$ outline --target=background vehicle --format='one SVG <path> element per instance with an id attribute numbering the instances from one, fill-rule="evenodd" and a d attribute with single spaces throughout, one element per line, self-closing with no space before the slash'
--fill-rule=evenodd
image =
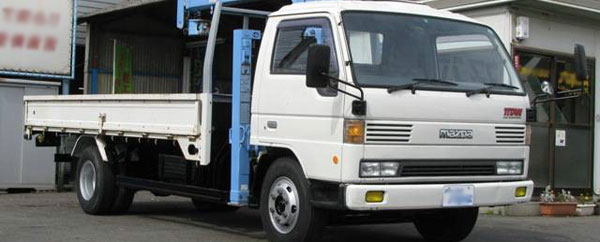
<path id="1" fill-rule="evenodd" d="M 72 160 L 78 170 L 76 188 L 81 207 L 88 214 L 107 214 L 127 211 L 136 190 L 148 190 L 158 195 L 176 195 L 190 197 L 198 208 L 231 211 L 241 206 L 259 208 L 268 238 L 273 241 L 305 241 L 315 239 L 324 225 L 352 222 L 413 221 L 424 238 L 433 241 L 460 241 L 468 235 L 476 222 L 479 207 L 527 202 L 531 198 L 533 185 L 526 177 L 528 166 L 528 130 L 525 124 L 530 102 L 516 75 L 507 52 L 491 29 L 466 17 L 412 3 L 364 1 L 330 1 L 290 4 L 271 14 L 259 10 L 222 6 L 229 1 L 178 1 L 178 26 L 189 35 L 207 39 L 203 76 L 203 92 L 199 94 L 48 96 L 26 98 L 26 138 L 35 137 L 39 145 L 56 145 L 62 135 L 77 136 L 77 141 L 71 155 L 56 157 Z M 224 27 L 233 33 L 232 80 L 215 80 L 212 75 L 217 35 Z M 224 17 L 241 18 L 240 26 L 213 27 Z M 211 20 L 197 18 L 208 6 L 213 6 Z M 232 90 L 214 94 L 214 85 L 224 86 L 229 82 Z M 253 26 L 264 26 L 261 30 L 248 29 L 253 18 L 257 19 Z"/>

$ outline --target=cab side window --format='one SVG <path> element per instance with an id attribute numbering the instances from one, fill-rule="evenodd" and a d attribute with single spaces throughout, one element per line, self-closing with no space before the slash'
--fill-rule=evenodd
<path id="1" fill-rule="evenodd" d="M 330 21 L 326 18 L 311 18 L 307 19 L 303 19 L 282 21 L 279 25 L 273 53 L 271 71 L 272 74 L 290 74 L 305 75 L 308 49 L 311 44 L 324 44 L 331 46 L 331 61 L 329 74 L 333 76 L 338 76 L 338 70 L 337 59 L 335 53 L 335 47 L 333 43 L 333 36 Z"/>

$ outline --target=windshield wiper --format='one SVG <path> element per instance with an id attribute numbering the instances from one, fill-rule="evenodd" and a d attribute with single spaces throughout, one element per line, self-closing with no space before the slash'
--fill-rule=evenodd
<path id="1" fill-rule="evenodd" d="M 518 89 L 520 88 L 512 85 L 501 83 L 482 83 L 487 86 L 502 87 L 513 89 Z"/>
<path id="2" fill-rule="evenodd" d="M 513 89 L 519 89 L 518 87 L 502 83 L 483 83 L 486 87 L 469 91 L 466 93 L 467 97 L 477 94 L 485 93 L 488 98 L 491 96 L 491 91 L 492 93 L 493 88 L 497 87 Z"/>
<path id="3" fill-rule="evenodd" d="M 458 84 L 453 82 L 439 79 L 429 78 L 415 78 L 411 80 L 413 81 L 413 82 L 393 87 L 388 88 L 388 93 L 392 94 L 391 93 L 402 90 L 409 89 L 410 89 L 413 95 L 416 91 L 416 87 L 425 84 L 440 84 L 453 86 L 457 86 Z"/>

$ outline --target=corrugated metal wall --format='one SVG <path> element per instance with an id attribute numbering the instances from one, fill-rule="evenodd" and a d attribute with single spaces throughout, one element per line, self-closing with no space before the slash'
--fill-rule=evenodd
<path id="1" fill-rule="evenodd" d="M 101 9 L 106 8 L 113 5 L 125 0 L 77 0 L 78 9 L 77 7 L 79 17 L 83 16 Z M 87 30 L 87 24 L 82 24 L 78 26 L 77 25 L 76 42 L 79 45 L 85 45 L 85 41 Z"/>
<path id="2" fill-rule="evenodd" d="M 102 94 L 111 93 L 112 87 L 113 55 L 114 41 L 115 39 L 131 48 L 133 55 L 133 71 L 134 93 L 176 93 L 181 91 L 183 63 L 183 40 L 178 38 L 171 37 L 122 34 L 107 32 L 94 28 L 92 34 L 91 53 L 92 63 L 91 68 L 97 69 L 99 73 L 98 78 L 98 93 Z"/>

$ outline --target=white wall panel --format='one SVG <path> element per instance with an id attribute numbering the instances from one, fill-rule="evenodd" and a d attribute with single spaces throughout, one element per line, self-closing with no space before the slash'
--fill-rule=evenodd
<path id="1" fill-rule="evenodd" d="M 516 46 L 540 49 L 568 54 L 573 54 L 574 44 L 578 43 L 585 45 L 588 56 L 597 56 L 596 46 L 597 30 L 581 23 L 568 21 L 563 21 L 559 18 L 544 18 L 536 15 L 522 14 L 517 14 L 514 16 L 524 16 L 529 17 L 529 23 L 530 37 L 514 45 Z"/>
<path id="2" fill-rule="evenodd" d="M 27 86 L 19 84 L 8 83 L 6 79 L 0 79 L 0 189 L 17 188 L 25 188 L 48 189 L 54 188 L 55 180 L 55 164 L 52 158 L 57 148 L 51 147 L 35 147 L 35 140 L 27 140 L 23 139 L 24 108 L 23 101 L 23 95 L 55 95 L 58 91 L 58 87 L 50 87 L 39 85 L 31 85 Z"/>
<path id="3" fill-rule="evenodd" d="M 485 24 L 490 26 L 499 36 L 506 48 L 510 51 L 511 47 L 512 32 L 511 27 L 511 15 L 507 7 L 500 7 L 496 8 L 464 12 L 461 13 L 477 20 Z"/>

